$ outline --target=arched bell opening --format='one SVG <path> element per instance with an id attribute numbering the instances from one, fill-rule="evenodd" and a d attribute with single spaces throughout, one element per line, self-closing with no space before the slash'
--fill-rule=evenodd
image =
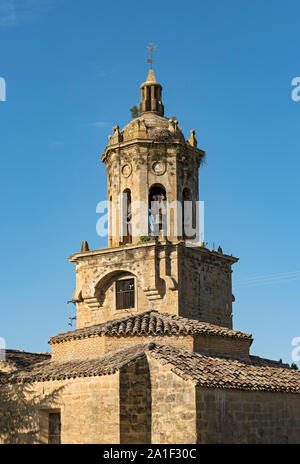
<path id="1" fill-rule="evenodd" d="M 132 201 L 131 197 L 131 193 L 130 189 L 125 189 L 122 195 L 122 230 L 123 228 L 122 237 L 122 244 L 131 244 L 132 242 L 132 225 L 131 221 L 132 217 L 131 205 Z"/>
<path id="2" fill-rule="evenodd" d="M 190 189 L 184 187 L 182 194 L 182 235 L 183 239 L 191 239 L 195 238 L 195 207 Z"/>
<path id="3" fill-rule="evenodd" d="M 156 184 L 150 188 L 149 193 L 149 235 L 154 236 L 160 236 L 162 233 L 165 237 L 167 234 L 167 201 L 166 190 L 162 185 Z"/>
<path id="4" fill-rule="evenodd" d="M 112 196 L 110 196 L 109 199 L 109 204 L 108 215 L 109 213 L 108 228 L 109 238 L 108 243 L 109 247 L 111 247 L 113 242 L 113 236 L 112 238 L 113 233 L 112 228 L 113 230 L 112 213 L 112 207 L 113 209 L 112 200 Z"/>

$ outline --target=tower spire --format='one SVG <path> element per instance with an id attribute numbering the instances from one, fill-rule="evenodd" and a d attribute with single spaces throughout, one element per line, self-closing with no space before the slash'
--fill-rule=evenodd
<path id="1" fill-rule="evenodd" d="M 156 78 L 155 75 L 153 68 L 150 68 L 147 78 L 146 82 L 148 83 L 152 83 L 157 84 Z"/>
<path id="2" fill-rule="evenodd" d="M 164 116 L 164 107 L 161 100 L 162 98 L 162 87 L 156 80 L 155 74 L 153 68 L 151 67 L 148 74 L 146 81 L 140 86 L 141 90 L 141 102 L 139 106 L 139 110 L 140 114 L 147 112 L 153 112 L 161 116 Z"/>
<path id="3" fill-rule="evenodd" d="M 150 59 L 148 59 L 148 63 L 150 63 L 150 69 L 146 81 L 140 86 L 141 90 L 141 102 L 139 106 L 139 110 L 140 114 L 147 112 L 153 112 L 161 116 L 164 116 L 164 107 L 161 100 L 162 89 L 161 85 L 157 83 L 155 75 L 153 68 L 153 58 L 154 54 L 157 50 L 157 45 L 152 42 L 147 46 L 147 50 L 150 56 Z"/>

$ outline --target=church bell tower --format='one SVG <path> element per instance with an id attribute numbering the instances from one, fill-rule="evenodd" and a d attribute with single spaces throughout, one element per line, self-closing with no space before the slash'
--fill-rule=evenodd
<path id="1" fill-rule="evenodd" d="M 80 253 L 75 254 L 69 259 L 76 264 L 76 290 L 73 297 L 77 304 L 77 329 L 152 309 L 231 328 L 232 324 L 232 302 L 231 267 L 238 259 L 222 253 L 221 247 L 218 251 L 209 250 L 199 241 L 197 205 L 199 195 L 198 170 L 205 154 L 197 145 L 195 131 L 191 130 L 190 137 L 186 140 L 175 118 L 169 119 L 164 116 L 164 106 L 162 102 L 162 86 L 157 82 L 153 69 L 150 69 L 147 79 L 141 86 L 141 99 L 138 116 L 130 121 L 122 130 L 116 125 L 101 158 L 107 168 L 108 200 L 108 249 L 90 251 L 86 244 Z"/>
<path id="2" fill-rule="evenodd" d="M 153 69 L 150 69 L 147 79 L 141 86 L 141 102 L 139 106 L 139 116 L 131 121 L 120 131 L 118 126 L 113 127 L 114 133 L 109 138 L 109 143 L 104 152 L 102 160 L 107 166 L 109 210 L 109 246 L 113 247 L 128 244 L 138 244 L 141 238 L 161 235 L 172 241 L 189 237 L 195 239 L 197 235 L 196 224 L 198 192 L 198 170 L 205 153 L 198 149 L 194 131 L 191 131 L 191 137 L 186 141 L 175 119 L 170 120 L 164 117 L 164 107 L 162 103 L 162 87 L 156 80 Z M 188 220 L 184 228 L 184 205 L 189 206 L 191 219 L 189 231 L 187 226 Z"/>

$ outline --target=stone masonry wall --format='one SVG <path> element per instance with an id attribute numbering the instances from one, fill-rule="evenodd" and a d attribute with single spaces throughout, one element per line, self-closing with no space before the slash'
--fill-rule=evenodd
<path id="1" fill-rule="evenodd" d="M 89 443 L 102 444 L 119 443 L 120 431 L 119 396 L 119 372 L 110 376 L 83 378 L 78 378 L 66 381 L 51 381 L 35 383 L 29 386 L 31 393 L 27 395 L 29 404 L 36 395 L 35 406 L 31 411 L 32 417 L 31 431 L 38 431 L 38 437 L 31 442 L 36 443 L 48 443 L 48 429 L 47 412 L 61 410 L 61 440 L 63 444 Z M 20 430 L 20 439 L 22 444 L 23 437 L 22 424 L 19 424 Z M 15 407 L 24 407 L 21 403 Z"/>
<path id="2" fill-rule="evenodd" d="M 180 287 L 179 300 L 179 315 L 230 328 L 232 328 L 232 300 L 231 267 L 231 262 L 225 259 L 220 255 L 204 250 L 186 247 L 180 247 L 180 253 L 178 259 L 178 267 Z"/>
<path id="3" fill-rule="evenodd" d="M 61 392 L 61 400 L 55 403 L 61 403 L 62 443 L 91 443 L 106 444 L 119 442 L 119 372 L 113 375 L 100 377 L 82 378 L 78 378 L 68 382 L 64 389 Z M 38 384 L 40 390 L 45 392 L 59 386 L 60 382 L 47 382 Z"/>
<path id="4" fill-rule="evenodd" d="M 238 390 L 218 390 L 197 388 L 197 423 L 198 443 L 244 443 L 253 444 L 300 443 L 300 394 L 289 394 L 277 392 L 242 391 Z"/>
<path id="5" fill-rule="evenodd" d="M 166 367 L 162 366 L 155 360 L 150 357 L 148 359 L 150 368 L 152 400 L 152 443 L 157 444 L 187 444 L 196 443 L 196 417 L 195 388 L 192 382 L 185 381 L 173 373 Z"/>
<path id="6" fill-rule="evenodd" d="M 183 144 L 177 139 L 169 143 L 165 139 L 162 143 L 153 140 L 141 144 L 141 140 L 135 139 L 125 146 L 110 150 L 104 157 L 104 161 L 107 165 L 108 197 L 112 201 L 113 207 L 109 209 L 109 246 L 118 246 L 122 240 L 120 233 L 120 218 L 122 210 L 118 196 L 125 191 L 131 191 L 131 202 L 138 202 L 148 205 L 149 191 L 153 185 L 158 185 L 165 189 L 167 202 L 171 204 L 177 200 L 182 201 L 182 192 L 184 188 L 189 188 L 194 202 L 198 199 L 198 170 L 203 153 L 189 145 Z M 146 227 L 141 231 L 140 220 L 135 221 L 135 214 L 132 218 L 132 243 L 137 243 L 141 235 L 147 235 L 148 216 L 146 207 L 145 217 Z M 177 229 L 176 212 L 174 207 L 174 216 L 170 215 L 168 235 L 169 240 L 177 240 L 181 235 L 181 231 Z"/>
<path id="7" fill-rule="evenodd" d="M 178 314 L 178 291 L 176 286 L 177 278 L 177 254 L 176 247 L 150 244 L 141 244 L 135 247 L 122 247 L 105 250 L 79 257 L 76 268 L 76 284 L 75 299 L 83 301 L 77 303 L 77 316 L 76 327 L 79 328 L 98 324 L 106 321 L 124 317 L 128 315 L 153 309 L 174 314 Z M 136 295 L 135 308 L 124 310 L 117 310 L 115 299 L 115 281 L 124 274 L 135 279 L 136 285 Z M 171 282 L 171 276 L 175 280 Z"/>
<path id="8" fill-rule="evenodd" d="M 120 374 L 120 443 L 129 444 L 138 444 L 151 443 L 151 390 L 150 375 L 147 357 L 145 356 L 133 364 L 121 369 Z"/>
<path id="9" fill-rule="evenodd" d="M 232 309 L 231 258 L 199 247 L 186 247 L 179 243 L 175 244 L 159 243 L 157 244 L 141 244 L 134 246 L 122 247 L 76 255 L 70 259 L 76 263 L 76 284 L 75 299 L 83 301 L 77 303 L 77 328 L 94 325 L 110 320 L 153 309 L 227 327 L 232 328 Z M 124 274 L 135 278 L 136 286 L 136 295 L 135 308 L 127 310 L 116 310 L 115 295 L 115 282 Z"/>

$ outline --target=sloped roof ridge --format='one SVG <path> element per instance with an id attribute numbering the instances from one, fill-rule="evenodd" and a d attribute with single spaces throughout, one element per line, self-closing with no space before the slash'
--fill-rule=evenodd
<path id="1" fill-rule="evenodd" d="M 52 344 L 74 339 L 105 335 L 117 336 L 134 335 L 184 334 L 197 334 L 222 336 L 226 337 L 247 339 L 252 340 L 252 335 L 224 327 L 168 313 L 160 312 L 156 310 L 149 310 L 141 313 L 131 314 L 122 318 L 108 321 L 100 324 L 94 325 L 59 334 L 50 338 L 49 343 Z"/>

